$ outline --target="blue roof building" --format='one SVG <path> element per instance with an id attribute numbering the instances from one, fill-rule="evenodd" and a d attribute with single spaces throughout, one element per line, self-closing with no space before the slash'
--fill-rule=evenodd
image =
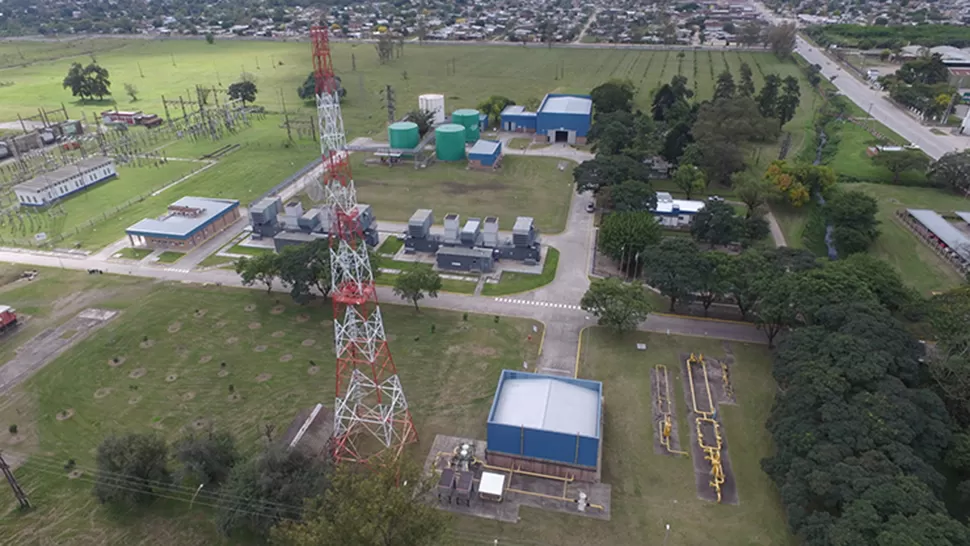
<path id="1" fill-rule="evenodd" d="M 502 147 L 501 142 L 489 140 L 478 140 L 468 152 L 469 167 L 483 169 L 489 168 L 497 168 L 501 162 Z"/>
<path id="2" fill-rule="evenodd" d="M 501 129 L 505 131 L 533 133 L 547 142 L 559 142 L 571 144 L 585 144 L 587 135 L 591 126 L 592 108 L 592 99 L 587 95 L 559 94 L 546 94 L 537 112 L 528 112 L 524 107 L 515 105 L 506 107 L 501 114 Z"/>
<path id="3" fill-rule="evenodd" d="M 168 207 L 166 213 L 157 218 L 143 219 L 125 230 L 131 244 L 136 247 L 190 249 L 205 241 L 232 224 L 240 217 L 238 200 L 195 197 L 183 197 Z"/>

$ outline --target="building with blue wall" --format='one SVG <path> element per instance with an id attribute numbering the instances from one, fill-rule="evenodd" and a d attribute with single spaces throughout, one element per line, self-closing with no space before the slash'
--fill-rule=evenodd
<path id="1" fill-rule="evenodd" d="M 470 167 L 480 169 L 491 169 L 500 166 L 502 154 L 502 145 L 500 141 L 484 140 L 478 140 L 469 150 L 467 154 Z"/>
<path id="2" fill-rule="evenodd" d="M 569 474 L 576 475 L 584 471 L 598 475 L 602 427 L 602 382 L 504 370 L 500 378 L 487 423 L 487 461 L 498 466 L 515 465 L 520 468 L 543 473 L 563 476 Z"/>
<path id="3" fill-rule="evenodd" d="M 546 94 L 537 112 L 529 112 L 522 106 L 509 106 L 501 113 L 502 131 L 534 133 L 537 140 L 575 144 L 585 144 L 591 124 L 592 108 L 592 100 L 588 95 Z"/>
<path id="4" fill-rule="evenodd" d="M 186 196 L 181 198 L 169 206 L 167 211 L 161 217 L 144 219 L 126 229 L 131 246 L 161 249 L 174 249 L 187 251 L 201 244 L 237 221 L 240 217 L 238 200 Z"/>

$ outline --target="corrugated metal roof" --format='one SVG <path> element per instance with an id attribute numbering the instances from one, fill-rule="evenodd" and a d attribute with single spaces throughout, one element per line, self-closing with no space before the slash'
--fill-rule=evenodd
<path id="1" fill-rule="evenodd" d="M 202 213 L 194 217 L 168 213 L 159 218 L 151 219 L 144 219 L 129 227 L 125 232 L 138 235 L 159 236 L 186 237 L 212 220 L 235 207 L 240 203 L 236 200 L 193 197 L 183 197 L 170 206 L 185 207 L 203 209 Z"/>
<path id="2" fill-rule="evenodd" d="M 962 212 L 958 211 L 954 213 L 960 218 L 969 224 L 970 224 L 970 212 Z"/>
<path id="3" fill-rule="evenodd" d="M 505 379 L 502 383 L 492 418 L 492 422 L 518 427 L 522 426 L 534 429 L 595 438 L 599 437 L 598 417 L 600 400 L 597 392 L 563 380 L 546 376 L 537 375 L 531 378 L 521 379 Z"/>
<path id="4" fill-rule="evenodd" d="M 39 175 L 29 180 L 14 186 L 14 190 L 19 189 L 34 191 L 43 191 L 76 175 L 83 171 L 95 169 L 108 164 L 113 164 L 113 159 L 105 157 L 96 157 L 94 158 L 88 158 L 44 174 Z"/>
<path id="5" fill-rule="evenodd" d="M 701 201 L 674 199 L 669 192 L 657 192 L 657 205 L 653 210 L 654 213 L 667 214 L 673 213 L 675 209 L 680 212 L 691 213 L 696 213 L 704 208 L 705 202 Z"/>
<path id="6" fill-rule="evenodd" d="M 555 113 L 578 114 L 590 114 L 592 109 L 592 99 L 573 96 L 556 96 L 547 98 L 541 109 L 541 113 Z"/>
<path id="7" fill-rule="evenodd" d="M 517 217 L 513 227 L 513 233 L 528 233 L 534 224 L 534 219 L 531 217 Z"/>
<path id="8" fill-rule="evenodd" d="M 440 254 L 455 256 L 461 256 L 477 258 L 490 258 L 492 255 L 492 249 L 488 248 L 482 248 L 478 247 L 472 248 L 456 246 L 452 247 L 441 246 L 437 252 L 436 256 Z"/>
<path id="9" fill-rule="evenodd" d="M 923 209 L 907 209 L 908 213 L 936 236 L 941 241 L 965 260 L 970 260 L 970 239 L 935 211 Z"/>
<path id="10" fill-rule="evenodd" d="M 497 154 L 501 148 L 501 143 L 497 141 L 485 140 L 478 140 L 467 153 L 470 155 L 486 155 L 491 156 Z"/>

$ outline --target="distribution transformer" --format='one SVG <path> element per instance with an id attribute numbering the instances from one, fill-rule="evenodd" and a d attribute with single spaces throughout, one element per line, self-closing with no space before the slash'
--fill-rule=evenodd
<path id="1" fill-rule="evenodd" d="M 249 208 L 250 224 L 254 239 L 272 238 L 277 252 L 286 246 L 305 243 L 321 238 L 327 238 L 333 222 L 330 209 L 324 206 L 311 208 L 305 211 L 299 201 L 290 201 L 284 205 L 279 197 L 269 197 L 258 201 Z M 357 204 L 357 214 L 366 243 L 372 247 L 378 244 L 378 226 L 371 206 L 366 204 Z"/>
<path id="2" fill-rule="evenodd" d="M 514 225 L 511 238 L 501 238 L 499 231 L 499 218 L 492 216 L 484 218 L 469 218 L 462 226 L 459 214 L 453 213 L 445 214 L 442 234 L 432 234 L 434 219 L 432 209 L 419 209 L 410 218 L 405 238 L 405 253 L 435 253 L 438 266 L 444 269 L 467 271 L 490 272 L 496 262 L 503 259 L 523 262 L 527 265 L 537 265 L 541 258 L 541 245 L 538 239 L 538 232 L 531 217 L 518 217 Z"/>

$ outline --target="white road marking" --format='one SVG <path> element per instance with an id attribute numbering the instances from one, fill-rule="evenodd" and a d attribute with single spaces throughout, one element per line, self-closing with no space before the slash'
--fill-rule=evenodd
<path id="1" fill-rule="evenodd" d="M 573 310 L 581 310 L 581 307 L 577 305 L 557 303 L 552 302 L 534 301 L 509 298 L 495 298 L 496 302 L 520 305 L 524 305 L 548 307 Z"/>
<path id="2" fill-rule="evenodd" d="M 165 271 L 181 273 L 190 273 L 191 271 L 190 269 L 180 268 L 166 268 Z"/>

